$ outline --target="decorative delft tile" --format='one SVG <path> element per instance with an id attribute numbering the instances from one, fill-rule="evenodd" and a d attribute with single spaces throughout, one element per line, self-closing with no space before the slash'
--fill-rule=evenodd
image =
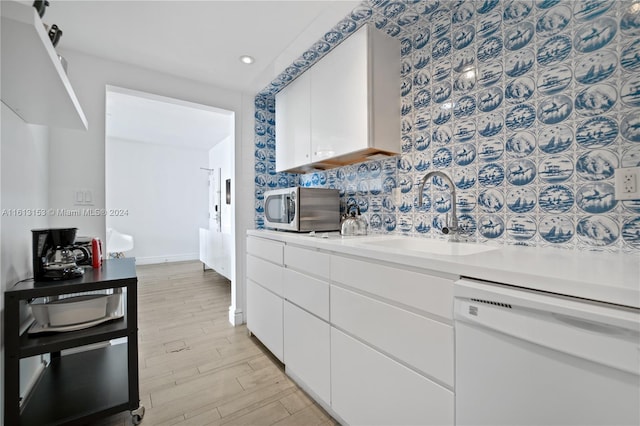
<path id="1" fill-rule="evenodd" d="M 505 225 L 503 220 L 500 216 L 496 215 L 481 215 L 478 225 L 478 232 L 484 237 L 488 239 L 495 239 L 500 237 L 504 234 L 505 230 Z"/>
<path id="2" fill-rule="evenodd" d="M 609 217 L 605 216 L 586 216 L 579 220 L 576 226 L 576 233 L 580 241 L 588 246 L 597 247 L 610 246 L 618 240 L 620 235 L 619 229 L 615 221 Z"/>
<path id="3" fill-rule="evenodd" d="M 557 215 L 555 216 L 545 216 L 540 219 L 539 232 L 543 239 L 554 244 L 564 244 L 568 242 L 573 238 L 575 231 L 573 223 L 568 216 Z"/>
<path id="4" fill-rule="evenodd" d="M 467 240 L 506 244 L 555 246 L 573 249 L 640 252 L 640 200 L 617 202 L 614 197 L 613 169 L 640 165 L 640 18 L 633 2 L 602 0 L 591 2 L 556 0 L 492 0 L 464 1 L 371 0 L 363 2 L 298 58 L 255 98 L 255 166 L 256 227 L 264 226 L 262 203 L 265 190 L 294 184 L 338 188 L 344 203 L 349 199 L 360 207 L 373 233 L 400 233 L 442 238 L 441 230 L 452 207 L 447 183 L 438 177 L 425 184 L 423 206 L 417 206 L 417 187 L 428 170 L 442 170 L 451 176 L 457 189 L 459 219 Z M 367 22 L 402 41 L 401 80 L 402 112 L 401 157 L 303 175 L 275 174 L 274 94 L 361 25 Z M 400 187 L 402 198 L 396 206 L 390 191 Z"/>
<path id="5" fill-rule="evenodd" d="M 362 21 L 366 21 L 371 18 L 373 12 L 371 7 L 365 4 L 356 7 L 349 15 L 351 19 L 357 22 Z"/>
<path id="6" fill-rule="evenodd" d="M 495 34 L 502 29 L 502 15 L 498 9 L 485 15 L 479 18 L 477 25 L 476 35 L 477 34 L 479 38 L 486 38 Z"/>
<path id="7" fill-rule="evenodd" d="M 507 194 L 506 203 L 508 208 L 511 212 L 519 214 L 531 212 L 537 206 L 537 197 L 536 193 L 532 188 L 526 187 L 515 187 L 510 189 Z"/>

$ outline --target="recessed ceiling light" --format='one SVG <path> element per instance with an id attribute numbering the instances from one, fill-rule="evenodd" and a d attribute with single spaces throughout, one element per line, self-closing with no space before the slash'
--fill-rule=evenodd
<path id="1" fill-rule="evenodd" d="M 254 62 L 254 58 L 248 55 L 243 55 L 241 56 L 240 57 L 240 61 L 244 63 L 245 64 L 251 64 Z"/>

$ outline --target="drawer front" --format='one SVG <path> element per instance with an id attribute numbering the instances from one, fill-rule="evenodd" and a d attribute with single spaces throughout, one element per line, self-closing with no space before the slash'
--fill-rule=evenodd
<path id="1" fill-rule="evenodd" d="M 247 328 L 277 357 L 280 361 L 284 361 L 283 354 L 283 300 L 254 282 L 247 279 Z"/>
<path id="2" fill-rule="evenodd" d="M 330 278 L 330 255 L 327 253 L 323 253 L 316 250 L 307 249 L 288 245 L 286 245 L 284 249 L 284 262 L 287 267 L 303 272 L 306 274 L 328 279 Z"/>
<path id="3" fill-rule="evenodd" d="M 452 392 L 432 382 L 391 359 L 332 327 L 331 332 L 331 407 L 347 424 L 356 425 L 437 425 L 441 426 L 454 424 L 454 396 Z"/>
<path id="4" fill-rule="evenodd" d="M 329 283 L 300 273 L 289 269 L 284 269 L 284 298 L 310 312 L 326 321 L 329 321 Z"/>
<path id="5" fill-rule="evenodd" d="M 453 280 L 378 264 L 332 255 L 331 260 L 331 279 L 351 287 L 434 314 L 447 319 L 453 319 Z"/>
<path id="6" fill-rule="evenodd" d="M 294 375 L 304 383 L 306 387 L 318 396 L 326 403 L 330 403 L 330 325 L 288 302 L 284 301 L 284 357 L 286 361 L 286 372 Z"/>
<path id="7" fill-rule="evenodd" d="M 252 280 L 273 292 L 281 297 L 283 296 L 283 275 L 284 267 L 277 265 L 251 255 L 247 255 L 247 277 Z"/>
<path id="8" fill-rule="evenodd" d="M 251 236 L 247 237 L 247 253 L 280 265 L 283 265 L 283 259 L 284 243 L 270 240 Z"/>
<path id="9" fill-rule="evenodd" d="M 351 334 L 433 378 L 452 387 L 454 386 L 454 335 L 452 326 L 436 321 L 336 286 L 331 286 L 331 323 Z"/>

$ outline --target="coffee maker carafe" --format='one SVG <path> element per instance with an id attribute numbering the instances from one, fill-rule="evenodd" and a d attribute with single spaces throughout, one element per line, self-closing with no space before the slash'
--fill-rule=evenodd
<path id="1" fill-rule="evenodd" d="M 86 250 L 85 247 L 74 246 L 77 228 L 60 228 L 56 229 L 50 229 L 32 230 L 33 244 L 33 261 L 34 277 L 36 281 L 49 280 L 64 280 L 78 277 L 84 275 L 84 269 L 77 265 L 74 250 Z M 85 255 L 89 256 L 88 251 Z"/>

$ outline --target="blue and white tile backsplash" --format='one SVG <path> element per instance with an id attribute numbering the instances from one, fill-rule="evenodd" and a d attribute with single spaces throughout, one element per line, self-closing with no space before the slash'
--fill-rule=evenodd
<path id="1" fill-rule="evenodd" d="M 571 0 L 397 1 L 364 1 L 284 71 L 255 98 L 255 199 L 257 228 L 263 227 L 263 191 L 296 185 L 339 188 L 344 202 L 353 201 L 359 205 L 374 233 L 398 233 L 443 238 L 440 232 L 452 202 L 445 184 L 437 178 L 425 187 L 425 205 L 417 207 L 417 185 L 428 170 L 442 170 L 451 175 L 457 187 L 459 219 L 468 240 L 486 243 L 558 246 L 572 249 L 640 252 L 640 201 L 615 201 L 613 172 L 616 167 L 640 166 L 640 1 L 604 0 L 578 1 Z M 372 23 L 380 30 L 401 40 L 402 70 L 399 81 L 402 97 L 402 155 L 305 175 L 275 173 L 275 93 L 364 23 Z M 401 188 L 402 202 L 394 203 L 392 189 Z"/>

